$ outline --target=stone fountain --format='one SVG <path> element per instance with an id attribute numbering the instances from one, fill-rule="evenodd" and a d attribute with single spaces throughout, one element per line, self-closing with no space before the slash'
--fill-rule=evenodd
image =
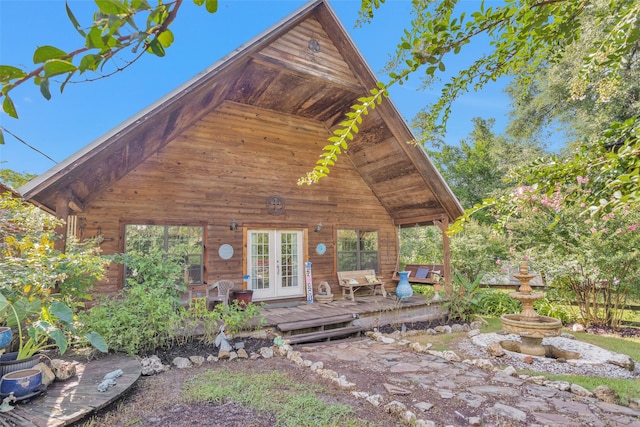
<path id="1" fill-rule="evenodd" d="M 544 296 L 542 293 L 537 293 L 533 292 L 529 282 L 536 276 L 529 273 L 527 261 L 522 261 L 519 272 L 512 275 L 521 282 L 517 292 L 510 293 L 510 296 L 521 302 L 523 308 L 521 314 L 510 314 L 502 315 L 501 319 L 504 330 L 511 333 L 519 335 L 521 339 L 521 343 L 515 343 L 511 341 L 504 341 L 500 343 L 506 349 L 534 356 L 545 356 L 547 351 L 542 344 L 542 338 L 559 336 L 562 325 L 561 321 L 552 317 L 538 315 L 533 308 L 533 303 Z"/>

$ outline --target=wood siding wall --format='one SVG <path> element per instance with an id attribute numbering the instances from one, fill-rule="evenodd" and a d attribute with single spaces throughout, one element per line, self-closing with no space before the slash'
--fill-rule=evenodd
<path id="1" fill-rule="evenodd" d="M 313 265 L 314 287 L 323 279 L 329 282 L 335 295 L 340 293 L 336 273 L 336 229 L 365 229 L 379 231 L 380 274 L 390 282 L 397 258 L 397 232 L 390 217 L 350 162 L 347 156 L 341 157 L 329 176 L 314 186 L 298 186 L 296 180 L 312 168 L 328 136 L 328 131 L 321 123 L 232 102 L 225 102 L 215 111 L 207 115 L 125 176 L 88 204 L 83 215 L 83 236 L 88 237 L 101 232 L 106 240 L 100 245 L 105 254 L 123 251 L 123 232 L 125 223 L 171 224 L 206 224 L 205 261 L 205 276 L 207 284 L 222 279 L 232 279 L 238 287 L 242 285 L 243 235 L 241 227 L 302 227 L 308 229 L 308 253 Z M 122 287 L 119 268 L 110 268 L 107 279 L 98 288 L 99 293 L 115 293 Z M 269 214 L 266 202 L 271 195 L 282 196 L 286 205 L 284 213 L 278 216 Z M 218 248 L 225 243 L 231 244 L 236 252 L 227 262 L 218 257 Z M 324 255 L 315 254 L 315 246 L 322 241 L 328 248 Z M 238 231 L 230 231 L 229 226 L 232 219 L 237 219 Z M 317 222 L 324 224 L 321 232 L 312 232 Z"/>

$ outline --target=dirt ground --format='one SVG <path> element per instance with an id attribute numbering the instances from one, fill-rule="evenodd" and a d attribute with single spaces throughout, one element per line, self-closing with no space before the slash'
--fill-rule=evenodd
<path id="1" fill-rule="evenodd" d="M 155 376 L 141 377 L 128 393 L 119 400 L 96 414 L 74 424 L 74 427 L 109 427 L 134 426 L 191 427 L 197 426 L 228 427 L 267 427 L 274 426 L 276 422 L 274 414 L 261 412 L 234 402 L 228 402 L 221 404 L 187 402 L 182 395 L 182 387 L 185 382 L 207 370 L 216 369 L 257 373 L 263 373 L 275 370 L 284 371 L 299 384 L 311 383 L 315 384 L 322 383 L 326 385 L 327 392 L 320 396 L 325 402 L 348 405 L 353 409 L 354 417 L 364 421 L 363 425 L 368 424 L 383 427 L 397 426 L 397 418 L 381 411 L 372 411 L 370 404 L 361 399 L 355 399 L 348 391 L 342 390 L 334 384 L 316 376 L 307 368 L 298 367 L 283 357 L 274 357 L 269 359 L 222 361 L 210 363 L 205 362 L 202 366 L 185 369 L 173 369 Z M 197 343 L 192 343 L 187 346 L 158 353 L 165 364 L 177 356 L 217 354 L 217 350 Z M 245 340 L 248 352 L 263 346 L 271 346 L 273 341 Z"/>
<path id="2" fill-rule="evenodd" d="M 175 368 L 155 376 L 141 377 L 129 392 L 119 400 L 101 411 L 75 424 L 75 427 L 145 426 L 190 427 L 194 426 L 233 427 L 269 427 L 275 425 L 275 414 L 260 412 L 233 402 L 227 402 L 220 404 L 187 402 L 182 395 L 182 386 L 185 382 L 209 369 L 225 369 L 257 373 L 268 372 L 274 370 L 284 371 L 298 383 L 324 384 L 327 392 L 319 397 L 329 403 L 341 403 L 351 407 L 355 417 L 363 421 L 363 425 L 370 425 L 384 427 L 398 426 L 398 417 L 386 413 L 380 408 L 375 409 L 363 399 L 356 399 L 349 391 L 341 389 L 333 382 L 318 377 L 307 368 L 298 367 L 289 360 L 279 357 L 268 359 L 222 361 L 204 364 L 200 367 L 180 370 Z M 384 373 L 364 369 L 356 363 L 340 365 L 340 374 L 344 374 L 349 381 L 361 384 L 371 383 L 394 382 L 381 377 Z M 188 345 L 155 353 L 168 365 L 175 356 L 208 355 L 217 353 L 217 349 L 193 341 Z M 245 339 L 245 345 L 248 352 L 256 352 L 260 347 L 273 345 L 271 340 Z M 452 349 L 464 357 L 463 351 L 457 347 Z M 595 330 L 591 333 L 604 333 L 609 331 Z M 632 335 L 637 335 L 637 328 Z M 413 399 L 421 397 L 412 395 Z"/>

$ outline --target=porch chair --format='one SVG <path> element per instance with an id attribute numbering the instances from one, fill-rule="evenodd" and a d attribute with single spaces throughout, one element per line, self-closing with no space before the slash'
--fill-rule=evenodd
<path id="1" fill-rule="evenodd" d="M 217 302 L 221 302 L 224 304 L 229 304 L 230 292 L 235 286 L 234 282 L 227 280 L 220 280 L 210 285 L 206 290 L 206 296 L 207 306 L 208 310 L 212 310 L 214 306 Z"/>

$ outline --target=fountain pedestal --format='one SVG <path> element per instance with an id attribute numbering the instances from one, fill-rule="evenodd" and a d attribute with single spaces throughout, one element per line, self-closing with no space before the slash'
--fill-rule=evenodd
<path id="1" fill-rule="evenodd" d="M 538 293 L 532 293 L 532 289 L 529 283 L 535 275 L 529 274 L 527 262 L 523 261 L 521 264 L 519 273 L 512 275 L 521 282 L 518 292 L 510 293 L 510 296 L 521 302 L 523 308 L 521 314 L 508 314 L 501 316 L 503 328 L 508 332 L 519 335 L 521 338 L 519 349 L 521 353 L 536 356 L 545 356 L 546 351 L 542 343 L 542 339 L 546 337 L 559 336 L 562 325 L 561 321 L 552 317 L 538 315 L 533 308 L 533 303 L 537 300 L 542 298 L 544 294 Z"/>

